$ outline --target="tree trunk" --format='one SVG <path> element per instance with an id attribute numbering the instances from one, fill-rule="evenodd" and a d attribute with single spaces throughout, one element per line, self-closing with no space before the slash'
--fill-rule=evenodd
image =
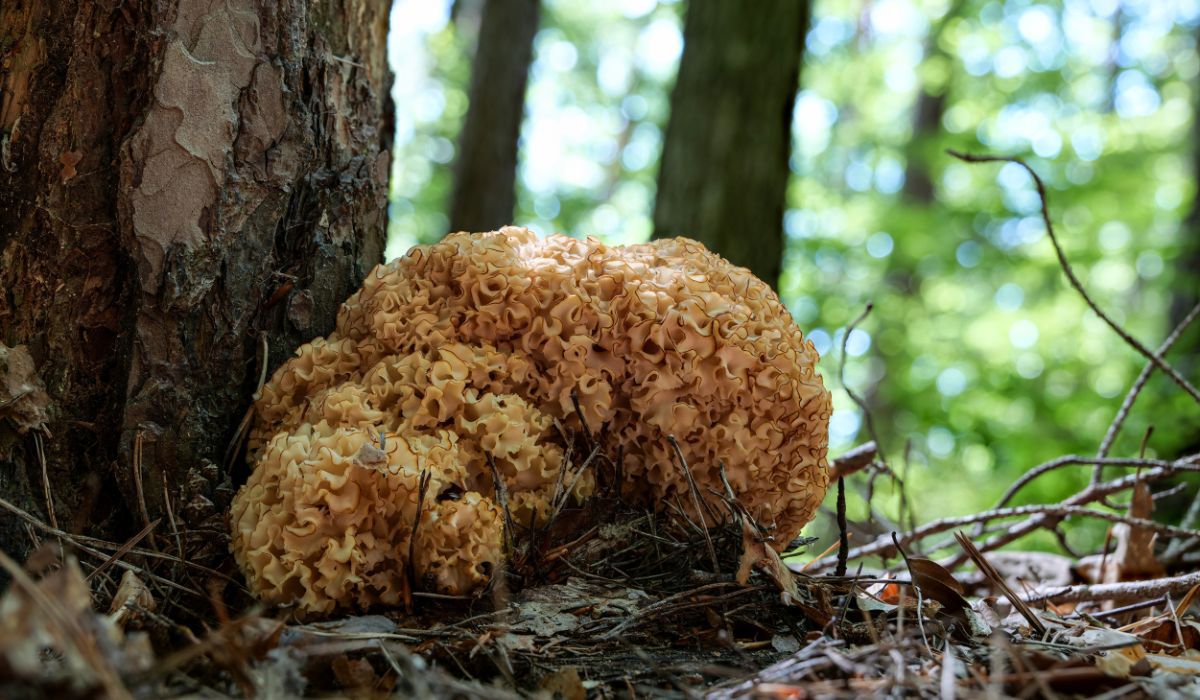
<path id="1" fill-rule="evenodd" d="M 229 493 L 226 451 L 255 390 L 264 342 L 275 366 L 302 342 L 332 329 L 338 305 L 383 256 L 391 122 L 385 54 L 388 4 L 380 0 L 173 0 L 78 1 L 5 0 L 0 11 L 0 146 L 0 343 L 27 346 L 53 405 L 44 432 L 17 435 L 0 405 L 0 491 L 7 500 L 66 530 L 121 534 L 162 516 L 192 523 L 219 516 L 220 497 Z M 17 553 L 30 541 L 7 515 L 0 522 L 0 547 Z"/>
<path id="2" fill-rule="evenodd" d="M 671 97 L 671 114 L 666 132 L 654 216 L 655 238 L 680 235 L 694 238 L 774 286 L 778 283 L 784 247 L 783 219 L 788 181 L 792 115 L 809 15 L 808 0 L 757 0 L 753 2 L 730 2 L 726 0 L 691 0 L 686 14 L 683 51 L 677 81 Z"/>
<path id="3" fill-rule="evenodd" d="M 1175 261 L 1175 277 L 1169 314 L 1169 328 L 1175 328 L 1196 304 L 1200 302 L 1200 192 L 1194 198 L 1180 229 L 1181 243 L 1179 253 Z M 1191 153 L 1194 177 L 1200 182 L 1200 93 L 1194 93 Z M 1194 361 L 1194 350 L 1200 343 L 1200 335 L 1193 327 L 1191 337 L 1184 337 L 1173 352 L 1176 357 L 1186 357 Z M 1193 84 L 1193 90 L 1200 88 L 1200 79 Z M 1200 42 L 1200 30 L 1197 30 L 1195 38 Z"/>
<path id="4" fill-rule="evenodd" d="M 951 79 L 947 76 L 942 84 L 931 85 L 927 80 L 923 80 L 913 110 L 911 138 L 907 147 L 905 181 L 902 193 L 907 200 L 913 203 L 927 205 L 934 201 L 935 193 L 934 177 L 931 166 L 937 156 L 942 153 L 942 121 L 946 111 Z M 966 8 L 966 3 L 961 0 L 954 2 L 929 33 L 924 43 L 924 62 L 940 61 L 953 63 L 941 47 L 941 40 L 946 27 L 959 17 Z"/>
<path id="5" fill-rule="evenodd" d="M 912 137 L 909 144 L 903 193 L 906 199 L 915 203 L 927 205 L 934 202 L 935 189 L 930 167 L 931 148 L 941 131 L 941 122 L 945 112 L 947 97 L 945 89 L 938 93 L 931 92 L 927 87 L 923 87 L 914 106 Z"/>
<path id="6" fill-rule="evenodd" d="M 1196 194 L 1179 229 L 1180 242 L 1178 252 L 1172 261 L 1173 273 L 1170 304 L 1167 310 L 1167 326 L 1163 333 L 1169 333 L 1181 323 L 1195 305 L 1200 302 L 1200 193 Z M 1185 376 L 1195 376 L 1200 366 L 1200 323 L 1192 323 L 1190 327 L 1180 336 L 1171 351 L 1171 362 Z M 1193 164 L 1193 176 L 1200 182 L 1200 93 L 1194 92 L 1200 85 L 1200 80 L 1193 82 L 1193 116 L 1191 150 L 1190 156 Z M 1167 455 L 1180 455 L 1191 454 L 1200 449 L 1200 436 L 1188 435 L 1166 450 Z M 1195 36 L 1200 41 L 1200 30 Z"/>
<path id="7" fill-rule="evenodd" d="M 523 115 L 525 93 L 539 15 L 539 0 L 485 0 L 476 52 L 473 63 L 468 109 L 460 136 L 449 213 L 450 231 L 490 231 L 513 222 L 516 198 L 515 183 L 519 133 Z"/>

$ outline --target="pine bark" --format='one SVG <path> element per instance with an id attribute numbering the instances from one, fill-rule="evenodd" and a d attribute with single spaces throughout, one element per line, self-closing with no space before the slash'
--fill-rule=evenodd
<path id="1" fill-rule="evenodd" d="M 654 216 L 654 237 L 683 236 L 694 238 L 775 287 L 781 270 L 784 247 L 783 219 L 789 173 L 792 116 L 809 18 L 808 0 L 757 0 L 753 2 L 729 2 L 725 0 L 692 0 L 688 5 L 684 29 L 684 47 L 677 80 L 671 96 L 671 114 L 666 131 Z"/>
<path id="2" fill-rule="evenodd" d="M 331 330 L 338 306 L 383 254 L 391 127 L 386 44 L 388 4 L 379 0 L 147 0 L 54 2 L 5 0 L 0 15 L 0 343 L 27 346 L 52 403 L 46 429 L 21 435 L 0 411 L 0 491 L 6 499 L 65 530 L 126 535 L 164 514 L 184 523 L 216 518 L 230 486 L 225 454 L 257 383 L 264 342 L 273 368 L 302 342 Z M 19 553 L 31 540 L 8 514 L 0 512 L 0 548 Z"/>
<path id="3" fill-rule="evenodd" d="M 450 231 L 489 231 L 513 223 L 516 199 L 516 176 L 519 134 L 522 121 L 528 75 L 539 18 L 539 0 L 485 0 L 480 24 L 478 44 L 473 62 L 468 109 L 459 140 L 449 212 Z"/>

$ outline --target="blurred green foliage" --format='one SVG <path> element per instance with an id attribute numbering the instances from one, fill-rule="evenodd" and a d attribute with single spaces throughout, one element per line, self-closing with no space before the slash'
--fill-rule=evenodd
<path id="1" fill-rule="evenodd" d="M 780 294 L 822 354 L 827 384 L 836 392 L 830 443 L 835 453 L 867 438 L 862 415 L 838 383 L 843 340 L 846 382 L 867 397 L 884 448 L 906 480 L 919 518 L 967 513 L 989 506 L 1016 476 L 1038 463 L 1068 453 L 1092 455 L 1143 360 L 1104 325 L 1066 284 L 1038 215 L 1038 200 L 1028 177 L 1015 165 L 967 165 L 945 155 L 946 148 L 1026 157 L 1048 184 L 1052 218 L 1075 269 L 1098 304 L 1152 348 L 1165 336 L 1179 249 L 1189 234 L 1182 225 L 1196 192 L 1192 135 L 1200 63 L 1196 43 L 1200 6 L 1195 0 L 1007 0 L 819 0 L 815 6 L 794 118 L 793 178 L 785 222 L 789 245 Z M 546 0 L 536 45 L 522 136 L 518 224 L 623 243 L 647 239 L 656 171 L 680 37 L 682 2 Z M 473 28 L 462 12 L 452 20 L 440 3 L 400 2 L 394 15 L 398 125 L 389 256 L 443 235 L 455 135 L 465 111 Z M 1112 454 L 1133 455 L 1148 425 L 1157 428 L 1147 454 L 1172 455 L 1195 438 L 1200 409 L 1156 376 Z M 1038 479 L 1017 502 L 1059 501 L 1087 482 L 1085 467 Z M 1093 523 L 1070 532 L 1077 544 L 1095 547 L 1105 528 Z M 941 119 L 917 124 L 917 104 L 940 97 Z M 914 177 L 933 183 L 932 202 L 904 187 Z M 871 300 L 875 311 L 847 338 L 844 330 Z M 897 503 L 882 490 L 874 504 L 894 517 Z M 866 517 L 865 503 L 851 494 L 851 517 Z"/>

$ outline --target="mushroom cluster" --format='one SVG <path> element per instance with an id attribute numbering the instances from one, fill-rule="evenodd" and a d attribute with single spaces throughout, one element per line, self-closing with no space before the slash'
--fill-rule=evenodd
<path id="1" fill-rule="evenodd" d="M 668 438 L 675 438 L 703 499 L 725 490 L 722 471 L 741 505 L 772 532 L 780 549 L 812 518 L 828 485 L 826 451 L 830 398 L 816 369 L 817 354 L 768 285 L 690 240 L 674 239 L 621 248 L 555 235 L 542 240 L 528 230 L 510 227 L 484 234 L 454 234 L 376 269 L 341 308 L 334 333 L 302 346 L 263 388 L 249 447 L 255 470 L 233 503 L 233 550 L 253 589 L 268 602 L 294 603 L 309 613 L 400 602 L 406 571 L 414 571 L 420 585 L 455 594 L 477 589 L 503 560 L 504 518 L 496 501 L 492 467 L 504 482 L 514 522 L 545 522 L 564 462 L 561 435 L 551 427 L 556 419 L 570 429 L 606 426 L 604 449 L 622 458 L 623 494 L 652 506 L 673 502 L 695 516 L 687 480 Z M 571 497 L 582 501 L 596 486 L 587 473 L 571 483 Z M 421 476 L 428 479 L 425 501 L 419 499 Z"/>

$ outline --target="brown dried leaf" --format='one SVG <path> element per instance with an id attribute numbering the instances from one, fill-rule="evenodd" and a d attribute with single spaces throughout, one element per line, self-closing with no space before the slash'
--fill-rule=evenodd
<path id="1" fill-rule="evenodd" d="M 14 424 L 19 433 L 24 434 L 31 430 L 43 430 L 48 419 L 48 410 L 51 400 L 36 372 L 36 368 L 32 357 L 25 346 L 20 345 L 10 348 L 0 342 L 0 419 L 6 418 Z"/>
<path id="2" fill-rule="evenodd" d="M 375 686 L 377 679 L 374 669 L 366 659 L 350 659 L 343 655 L 334 658 L 331 663 L 331 668 L 341 688 L 348 689 L 366 690 Z"/>
<path id="3" fill-rule="evenodd" d="M 926 599 L 935 601 L 941 605 L 942 609 L 951 614 L 958 614 L 970 606 L 963 596 L 964 588 L 945 568 L 930 559 L 917 557 L 905 557 L 913 583 L 921 592 Z"/>
<path id="4" fill-rule="evenodd" d="M 743 550 L 736 578 L 739 584 L 744 585 L 748 582 L 752 570 L 756 567 L 764 571 L 771 578 L 781 591 L 781 599 L 784 604 L 796 607 L 821 628 L 833 619 L 833 612 L 823 588 L 818 586 L 811 589 L 815 602 L 810 604 L 800 592 L 795 574 L 786 566 L 777 552 L 758 537 L 748 518 L 743 518 Z"/>
<path id="5" fill-rule="evenodd" d="M 1159 577 L 1165 574 L 1165 570 L 1154 554 L 1154 547 L 1157 534 L 1144 528 L 1121 523 L 1112 527 L 1113 536 L 1117 544 L 1102 573 L 1104 583 L 1110 583 Z M 1139 481 L 1134 488 L 1127 515 L 1134 518 L 1151 519 L 1153 512 L 1153 498 L 1147 482 Z"/>
<path id="6" fill-rule="evenodd" d="M 145 649 L 144 634 L 133 638 L 141 641 L 131 645 L 121 630 L 93 612 L 91 594 L 75 557 L 67 556 L 60 569 L 52 570 L 35 582 L 4 555 L 4 569 L 16 580 L 0 598 L 0 662 L 11 679 L 35 680 L 39 683 L 61 684 L 69 696 L 93 695 L 101 689 L 110 697 L 129 697 L 120 682 L 119 671 L 142 671 L 151 658 L 139 653 Z M 51 667 L 44 662 L 51 655 L 57 661 Z"/>
<path id="7" fill-rule="evenodd" d="M 133 570 L 126 570 L 123 574 L 117 591 L 110 606 L 109 619 L 115 624 L 123 627 L 129 616 L 139 610 L 152 611 L 156 609 L 156 601 L 151 592 L 142 580 L 137 576 Z"/>
<path id="8" fill-rule="evenodd" d="M 1177 655 L 1187 650 L 1195 650 L 1200 649 L 1200 623 L 1188 620 L 1176 622 L 1172 617 L 1160 617 L 1146 621 L 1146 624 L 1126 630 L 1137 635 L 1147 642 L 1158 643 L 1153 648 L 1159 649 L 1166 646 L 1165 653 Z"/>
<path id="9" fill-rule="evenodd" d="M 758 537 L 749 520 L 743 517 L 743 550 L 735 580 L 743 586 L 748 582 L 751 571 L 756 567 L 764 571 L 777 585 L 783 594 L 785 603 L 791 603 L 801 599 L 794 575 L 783 562 L 778 553 Z"/>
<path id="10" fill-rule="evenodd" d="M 540 685 L 542 691 L 549 693 L 551 697 L 566 700 L 585 700 L 587 693 L 579 673 L 575 667 L 565 667 L 544 678 Z"/>

